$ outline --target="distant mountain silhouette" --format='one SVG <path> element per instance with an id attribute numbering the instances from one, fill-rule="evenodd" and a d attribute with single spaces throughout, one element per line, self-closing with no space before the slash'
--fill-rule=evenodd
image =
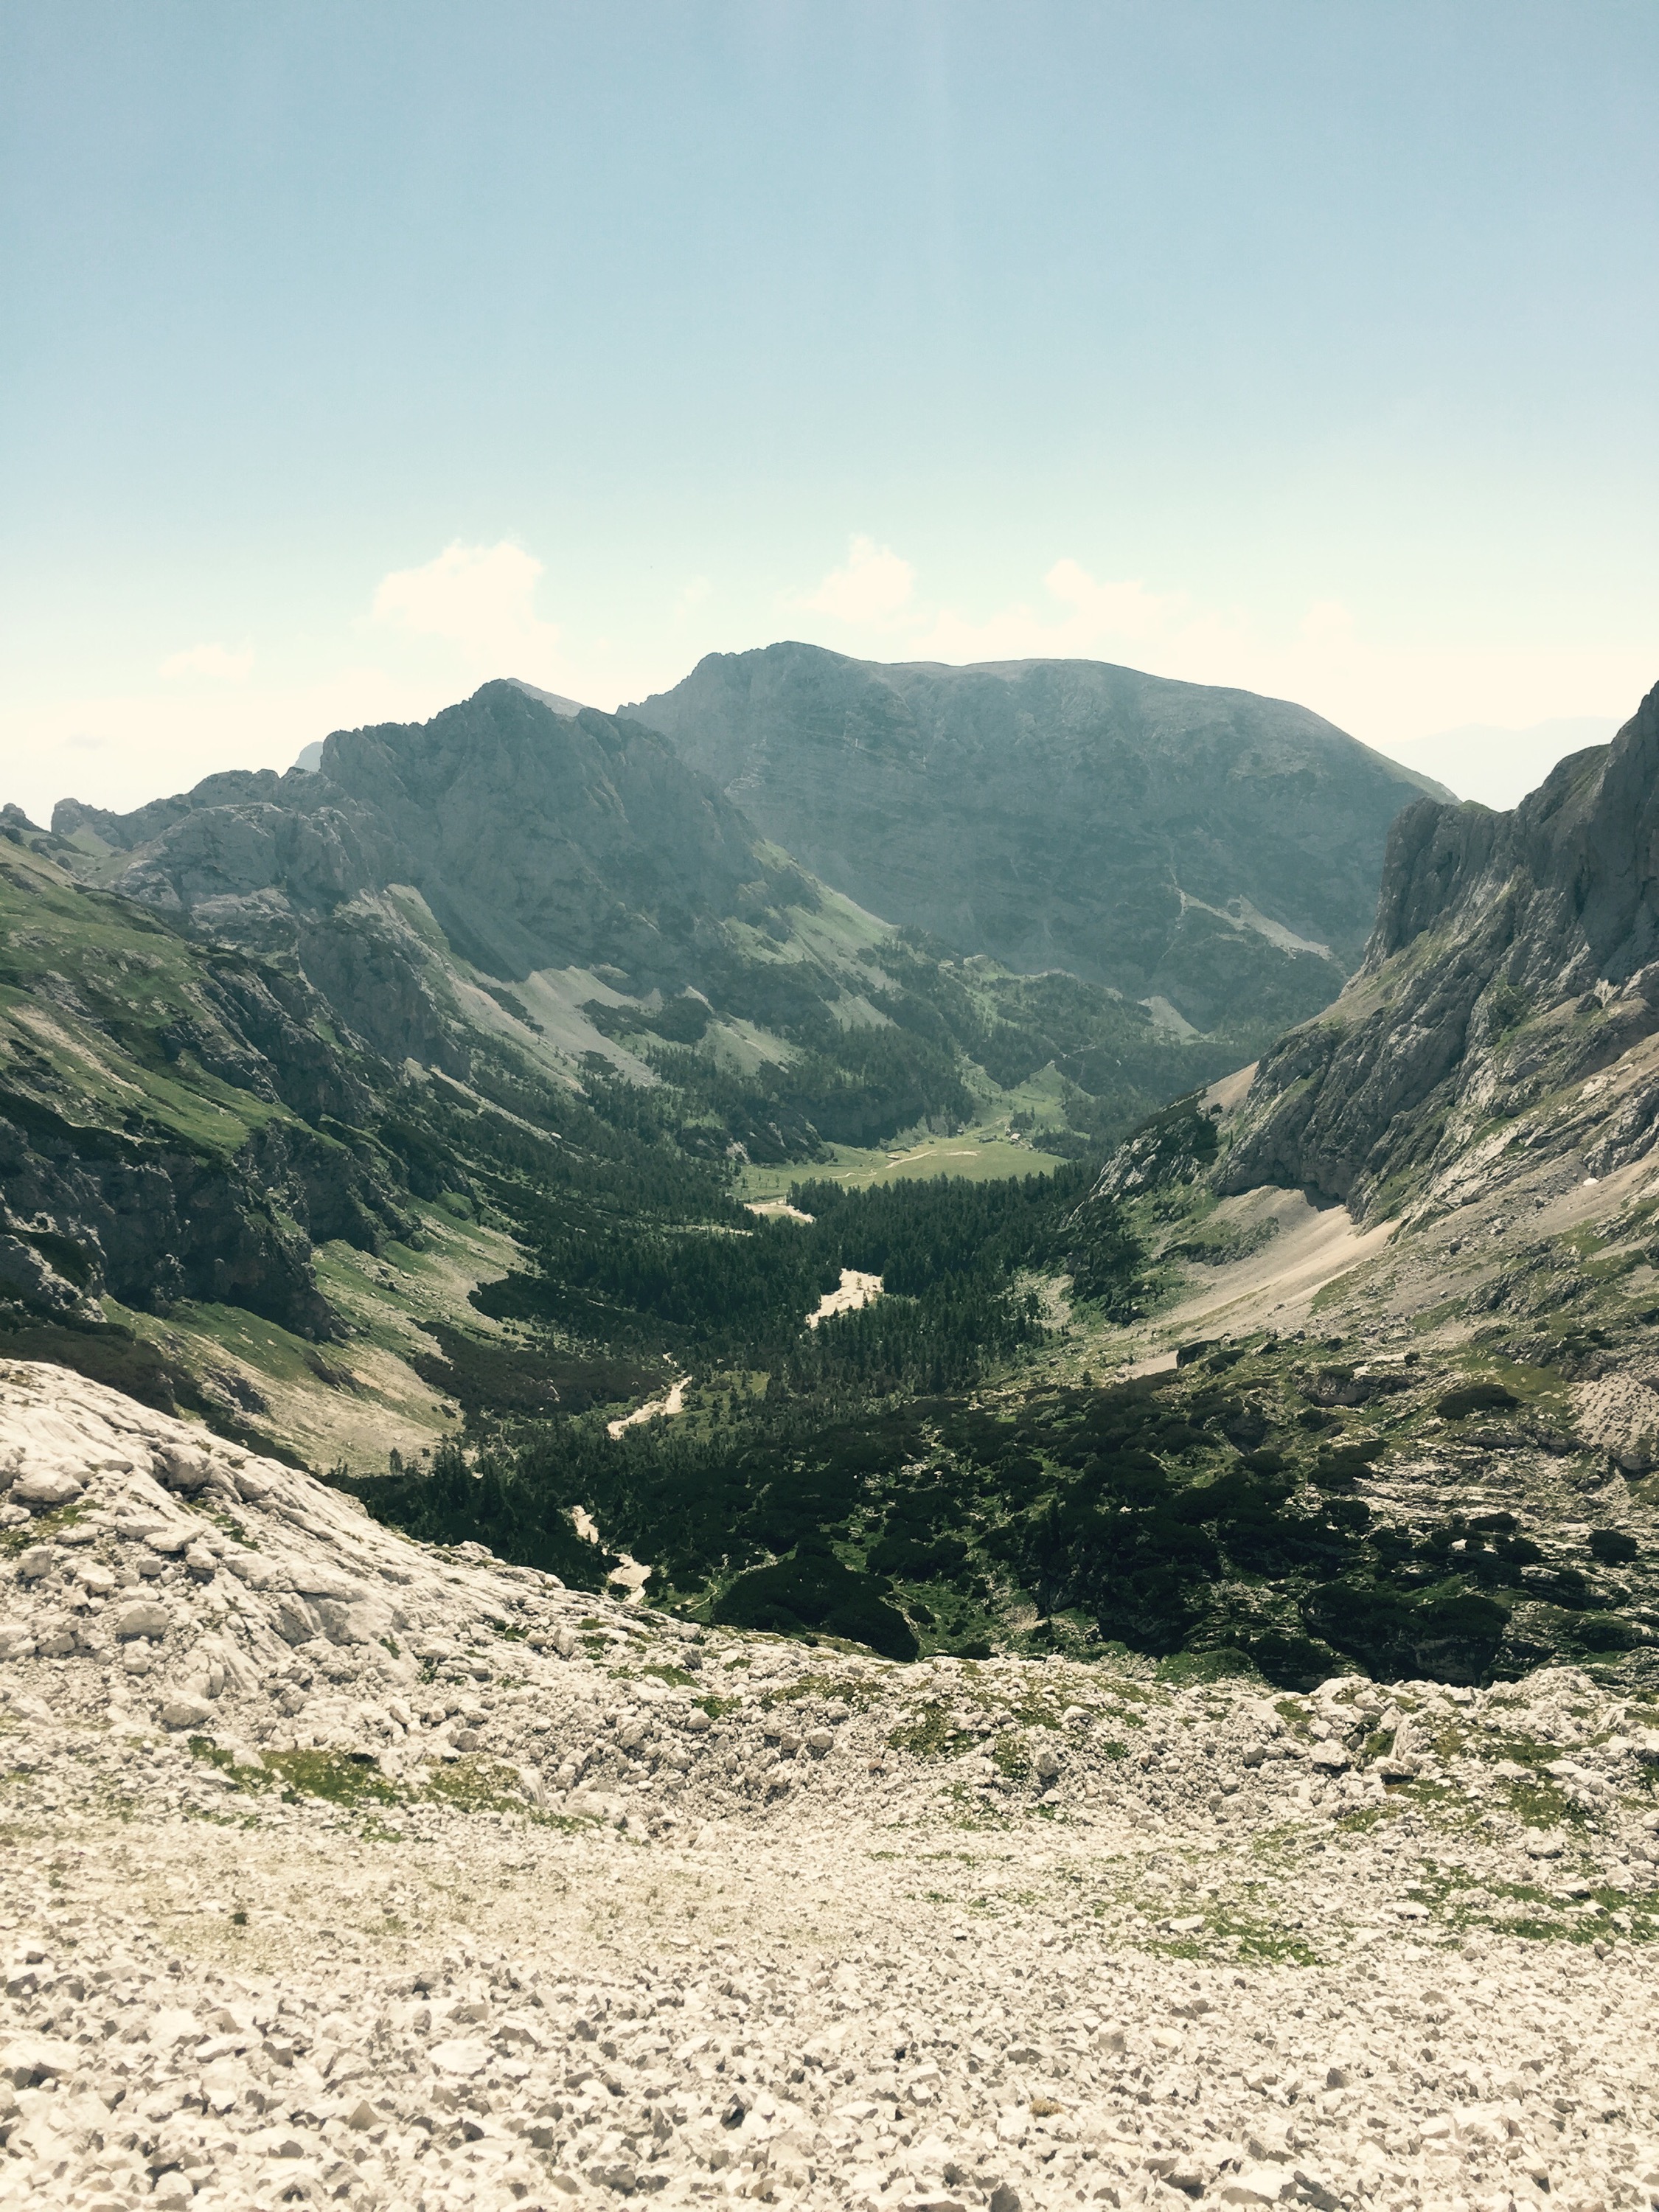
<path id="1" fill-rule="evenodd" d="M 1025 971 L 1060 967 L 1140 998 L 1163 997 L 1199 1030 L 1253 1025 L 1261 1038 L 1328 1001 L 1358 956 L 1370 923 L 1388 825 L 1404 804 L 1441 787 L 1369 750 L 1305 708 L 1237 690 L 1176 683 L 1091 661 L 1041 660 L 964 666 L 863 662 L 795 642 L 706 659 L 678 686 L 622 711 L 662 731 L 769 836 L 822 877 L 888 917 Z"/>

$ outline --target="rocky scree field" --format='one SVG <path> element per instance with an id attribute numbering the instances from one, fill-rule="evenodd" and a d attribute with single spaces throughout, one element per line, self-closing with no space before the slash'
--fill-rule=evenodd
<path id="1" fill-rule="evenodd" d="M 1231 1677 L 1179 1687 L 1133 1660 L 887 1662 L 847 1647 L 696 1628 L 497 1562 L 476 1547 L 430 1550 L 375 1524 L 341 1492 L 57 1367 L 0 1367 L 0 1765 L 10 1878 L 0 1911 L 0 2200 L 58 2208 L 331 2203 L 424 2208 L 747 2201 L 863 2207 L 1217 2204 L 1637 2206 L 1659 2201 L 1659 2112 L 1645 2024 L 1656 1899 L 1659 1707 L 1558 1666 L 1485 1690 L 1339 1675 L 1298 1696 Z"/>

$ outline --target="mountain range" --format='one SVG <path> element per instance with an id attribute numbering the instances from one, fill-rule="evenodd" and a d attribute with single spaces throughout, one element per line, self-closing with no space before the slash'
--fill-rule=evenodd
<path id="1" fill-rule="evenodd" d="M 707 658 L 677 687 L 623 711 L 662 731 L 772 838 L 821 876 L 895 921 L 1018 969 L 1061 969 L 1139 998 L 1161 998 L 1198 1030 L 1227 1031 L 1252 1044 L 1332 998 L 1364 945 L 1387 828 L 1404 804 L 1443 788 L 1369 750 L 1305 708 L 1242 691 L 1174 682 L 1099 663 L 1046 659 L 961 667 L 866 663 L 799 643 Z"/>
<path id="2" fill-rule="evenodd" d="M 1305 1686 L 1344 1667 L 1488 1681 L 1557 1656 L 1643 1680 L 1659 1616 L 1647 1565 L 1659 1394 L 1645 1340 L 1659 1304 L 1644 1163 L 1659 1132 L 1659 945 L 1650 875 L 1659 709 L 1651 697 L 1612 744 L 1569 760 L 1512 815 L 1448 801 L 1294 708 L 1074 665 L 884 672 L 786 646 L 702 665 L 679 691 L 613 717 L 501 680 L 427 723 L 337 732 L 288 775 L 229 774 L 123 816 L 65 801 L 44 831 L 9 809 L 0 824 L 0 1329 L 7 1343 L 319 1468 L 392 1525 L 599 1584 L 619 1567 L 671 1610 L 887 1651 L 1131 1648 Z M 872 811 L 843 849 L 814 844 L 842 798 Z"/>

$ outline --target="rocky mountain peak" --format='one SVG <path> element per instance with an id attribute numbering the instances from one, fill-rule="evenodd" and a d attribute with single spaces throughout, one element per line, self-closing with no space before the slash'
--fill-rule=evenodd
<path id="1" fill-rule="evenodd" d="M 890 918 L 1023 970 L 1059 968 L 1168 1006 L 1198 1029 L 1247 1028 L 1255 1044 L 1329 1000 L 1361 954 L 1388 824 L 1404 803 L 1441 788 L 1381 757 L 1305 708 L 1238 690 L 1179 683 L 1091 660 L 1039 659 L 969 666 L 864 662 L 793 641 L 749 653 L 708 656 L 681 684 L 627 711 L 664 732 L 760 826 L 817 874 Z"/>
<path id="2" fill-rule="evenodd" d="M 1659 1101 L 1648 1102 L 1644 1060 L 1632 1053 L 1659 1028 L 1659 690 L 1653 690 L 1611 744 L 1568 757 L 1511 813 L 1422 799 L 1406 809 L 1390 830 L 1376 926 L 1359 973 L 1328 1014 L 1291 1031 L 1261 1062 L 1222 1176 L 1229 1191 L 1279 1181 L 1346 1201 L 1358 1214 L 1420 1200 L 1451 1172 L 1479 1127 L 1508 1122 L 1511 1140 L 1534 1141 L 1547 1119 L 1552 1144 L 1583 1140 L 1601 1166 L 1632 1159 L 1659 1139 Z M 1571 1085 L 1617 1062 L 1621 1072 L 1596 1109 L 1597 1135 L 1565 1111 Z"/>

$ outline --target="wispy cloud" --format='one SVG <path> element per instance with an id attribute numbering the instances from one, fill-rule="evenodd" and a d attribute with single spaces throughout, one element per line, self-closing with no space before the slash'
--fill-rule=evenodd
<path id="1" fill-rule="evenodd" d="M 1097 577 L 1071 555 L 1054 559 L 1041 577 L 1041 588 L 981 613 L 929 597 L 915 568 L 891 548 L 854 538 L 848 562 L 815 589 L 782 604 L 833 620 L 836 646 L 956 664 L 1048 658 L 1091 659 L 1126 663 L 1151 674 L 1208 685 L 1235 687 L 1302 702 L 1385 750 L 1460 710 L 1471 720 L 1559 702 L 1565 711 L 1619 694 L 1613 663 L 1543 646 L 1524 655 L 1495 647 L 1452 649 L 1405 641 L 1385 644 L 1340 597 L 1322 593 L 1272 617 L 1246 607 L 1206 605 L 1182 587 L 1135 577 Z M 1633 700 L 1641 689 L 1642 666 L 1627 655 L 1621 688 Z"/>
<path id="2" fill-rule="evenodd" d="M 845 565 L 829 572 L 812 592 L 788 597 L 785 604 L 799 610 L 823 614 L 842 623 L 884 626 L 900 617 L 911 600 L 915 582 L 915 568 L 888 546 L 878 544 L 867 535 L 852 537 Z"/>
<path id="3" fill-rule="evenodd" d="M 1084 657 L 1134 645 L 1142 648 L 1173 638 L 1192 622 L 1191 604 L 1184 591 L 1156 592 L 1139 579 L 1097 580 L 1073 558 L 1056 561 L 1042 578 L 1050 602 L 1042 608 L 1018 601 L 977 622 L 949 607 L 938 609 L 927 629 L 914 640 L 912 649 L 921 657 L 949 660 L 1004 659 L 1042 657 Z"/>
<path id="4" fill-rule="evenodd" d="M 219 642 L 199 644 L 167 657 L 160 665 L 159 674 L 167 680 L 198 678 L 226 682 L 242 682 L 247 678 L 253 666 L 255 656 L 251 646 L 234 650 Z"/>
<path id="5" fill-rule="evenodd" d="M 543 676 L 553 672 L 560 635 L 559 626 L 540 619 L 532 603 L 544 564 L 522 548 L 505 540 L 489 547 L 454 543 L 421 567 L 390 573 L 380 582 L 371 610 L 374 622 L 418 636 L 437 639 L 459 648 L 475 666 L 494 675 Z"/>

